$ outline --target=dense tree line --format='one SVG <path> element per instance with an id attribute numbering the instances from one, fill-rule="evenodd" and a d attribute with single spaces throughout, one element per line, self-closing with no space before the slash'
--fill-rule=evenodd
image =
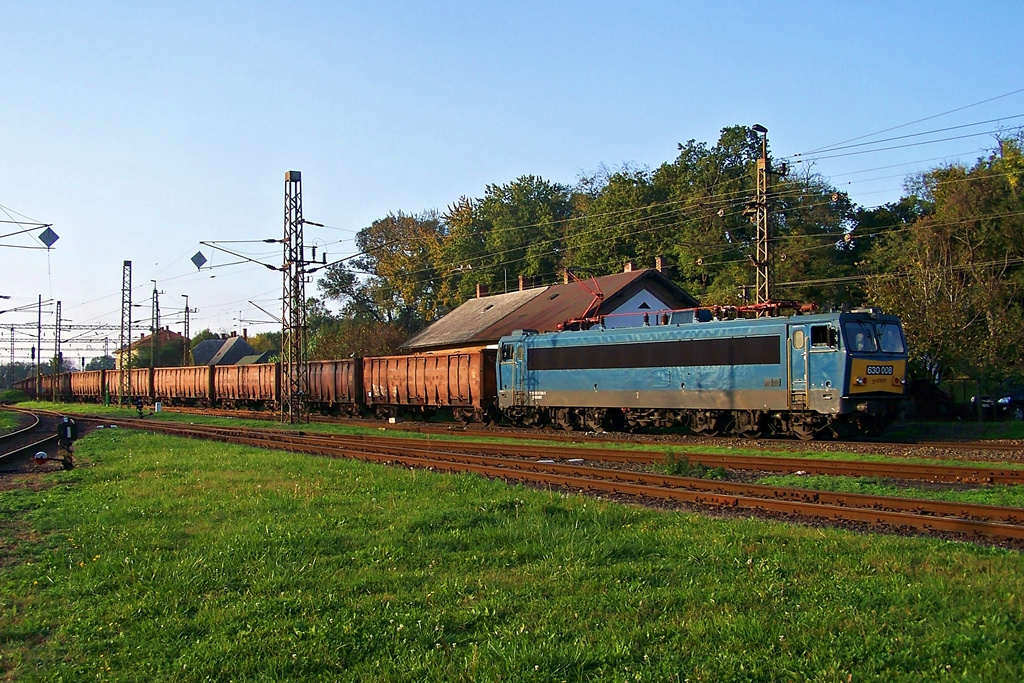
<path id="1" fill-rule="evenodd" d="M 375 221 L 356 236 L 359 255 L 329 269 L 319 283 L 325 301 L 339 301 L 342 314 L 334 317 L 321 305 L 310 318 L 312 355 L 319 358 L 393 352 L 401 341 L 471 297 L 479 283 L 496 293 L 516 289 L 521 275 L 533 284 L 559 283 L 566 268 L 582 276 L 619 272 L 628 259 L 649 267 L 659 255 L 674 267 L 674 281 L 706 304 L 740 304 L 753 282 L 756 231 L 748 208 L 756 190 L 755 165 L 761 154 L 761 138 L 749 127 L 725 127 L 715 145 L 690 140 L 680 145 L 677 158 L 654 169 L 625 167 L 582 175 L 572 187 L 527 174 L 509 183 L 487 185 L 482 198 L 460 197 L 444 209 L 412 214 L 399 211 Z M 973 166 L 949 165 L 909 178 L 901 200 L 878 208 L 859 207 L 824 178 L 811 172 L 774 176 L 771 191 L 776 298 L 818 302 L 820 306 L 877 305 L 904 318 L 918 372 L 934 377 L 965 376 L 996 383 L 1019 376 L 1024 358 L 1022 311 L 1024 229 L 1023 166 L 1020 139 L 1010 138 Z"/>

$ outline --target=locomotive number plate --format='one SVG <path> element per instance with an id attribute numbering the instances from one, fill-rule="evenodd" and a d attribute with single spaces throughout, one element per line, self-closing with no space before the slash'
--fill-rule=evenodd
<path id="1" fill-rule="evenodd" d="M 894 371 L 893 366 L 887 365 L 868 365 L 866 369 L 866 375 L 892 375 Z"/>

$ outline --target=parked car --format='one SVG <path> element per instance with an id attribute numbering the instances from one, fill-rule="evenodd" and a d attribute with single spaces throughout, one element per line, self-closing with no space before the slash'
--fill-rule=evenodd
<path id="1" fill-rule="evenodd" d="M 998 404 L 996 398 L 990 395 L 982 395 L 980 398 L 981 402 L 982 416 L 984 420 L 993 420 L 998 418 Z M 978 397 L 973 395 L 970 399 L 970 409 L 969 418 L 974 418 L 977 414 L 977 407 Z"/>
<path id="2" fill-rule="evenodd" d="M 1017 420 L 1024 420 L 1024 387 L 1008 393 L 1000 397 L 996 402 L 1000 416 Z"/>

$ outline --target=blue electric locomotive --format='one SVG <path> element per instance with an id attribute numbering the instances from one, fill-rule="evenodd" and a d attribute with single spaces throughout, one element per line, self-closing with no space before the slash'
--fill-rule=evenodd
<path id="1" fill-rule="evenodd" d="M 634 328 L 604 329 L 598 326 L 582 331 L 547 333 L 518 330 L 500 340 L 497 364 L 499 410 L 513 422 L 525 425 L 553 424 L 568 429 L 589 429 L 687 426 L 695 433 L 707 435 L 730 433 L 753 436 L 764 433 L 789 434 L 809 440 L 817 433 L 864 434 L 883 428 L 899 415 L 905 394 L 907 348 L 899 320 L 873 309 L 782 317 L 716 319 L 708 308 L 673 312 L 667 324 Z"/>

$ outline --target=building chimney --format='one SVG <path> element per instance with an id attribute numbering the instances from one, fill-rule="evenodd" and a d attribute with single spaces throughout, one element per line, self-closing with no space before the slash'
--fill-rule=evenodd
<path id="1" fill-rule="evenodd" d="M 563 284 L 569 284 L 571 278 L 569 269 L 566 269 L 563 273 Z"/>
<path id="2" fill-rule="evenodd" d="M 665 276 L 671 280 L 674 276 L 674 269 L 663 256 L 657 256 L 655 259 L 655 268 Z"/>
<path id="3" fill-rule="evenodd" d="M 636 269 L 636 263 L 632 260 L 628 260 L 625 264 L 623 272 L 627 273 L 632 272 Z"/>
<path id="4" fill-rule="evenodd" d="M 231 339 L 232 338 L 236 337 L 237 334 L 236 331 L 232 330 L 230 334 Z"/>
<path id="5" fill-rule="evenodd" d="M 519 275 L 518 280 L 519 287 L 519 291 L 524 291 L 526 288 L 526 276 L 522 275 Z"/>
<path id="6" fill-rule="evenodd" d="M 488 285 L 484 284 L 476 284 L 476 298 L 482 298 L 488 296 Z"/>
<path id="7" fill-rule="evenodd" d="M 247 328 L 243 328 L 242 332 L 242 336 L 244 340 L 247 340 L 248 339 L 247 332 Z"/>

